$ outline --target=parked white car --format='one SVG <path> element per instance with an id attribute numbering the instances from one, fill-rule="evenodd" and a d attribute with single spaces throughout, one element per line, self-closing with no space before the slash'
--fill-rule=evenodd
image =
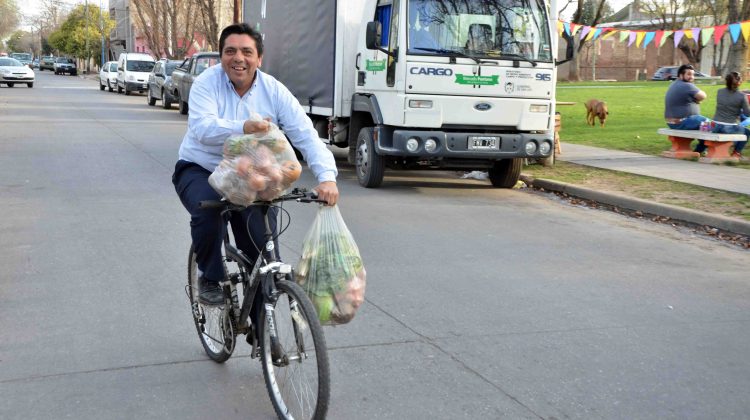
<path id="1" fill-rule="evenodd" d="M 17 60 L 9 57 L 0 57 L 0 83 L 4 83 L 11 89 L 16 83 L 20 84 L 22 83 L 26 84 L 29 88 L 32 88 L 34 83 L 35 77 L 34 71 Z"/>
<path id="2" fill-rule="evenodd" d="M 117 61 L 110 61 L 106 62 L 100 71 L 99 76 L 99 84 L 100 90 L 104 90 L 106 86 L 108 88 L 109 92 L 113 92 L 117 85 Z"/>

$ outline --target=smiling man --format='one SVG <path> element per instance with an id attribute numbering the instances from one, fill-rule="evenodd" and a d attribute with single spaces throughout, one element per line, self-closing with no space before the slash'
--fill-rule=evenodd
<path id="1" fill-rule="evenodd" d="M 221 254 L 222 238 L 227 227 L 216 210 L 198 209 L 198 202 L 205 200 L 218 200 L 221 196 L 208 184 L 208 178 L 221 161 L 224 142 L 231 136 L 266 132 L 270 121 L 279 126 L 297 149 L 301 152 L 318 182 L 316 189 L 320 198 L 332 205 L 336 203 L 339 195 L 336 183 L 337 171 L 333 155 L 318 138 L 317 132 L 297 100 L 279 81 L 259 70 L 262 64 L 263 46 L 261 35 L 246 24 L 233 24 L 223 30 L 220 37 L 220 53 L 221 65 L 212 66 L 197 77 L 190 90 L 188 128 L 179 150 L 179 157 L 172 180 L 180 200 L 191 215 L 191 237 L 196 250 L 196 260 L 201 273 L 199 298 L 205 304 L 223 304 L 223 295 L 217 283 L 224 280 L 224 269 Z M 261 244 L 264 230 L 263 220 L 260 212 L 251 207 L 231 220 L 236 243 L 253 262 L 257 258 L 258 250 L 253 244 Z M 253 113 L 260 115 L 267 121 L 249 120 Z M 245 227 L 249 226 L 250 236 Z"/>

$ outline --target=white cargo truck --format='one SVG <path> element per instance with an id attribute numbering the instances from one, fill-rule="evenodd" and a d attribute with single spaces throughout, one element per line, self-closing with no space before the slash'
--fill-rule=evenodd
<path id="1" fill-rule="evenodd" d="M 359 183 L 366 187 L 376 187 L 382 184 L 385 168 L 487 170 L 493 186 L 509 188 L 517 183 L 524 158 L 544 158 L 553 153 L 557 44 L 555 3 L 537 0 L 245 0 L 244 19 L 263 35 L 265 50 L 261 68 L 285 84 L 305 108 L 322 138 L 337 146 L 349 148 L 349 161 L 355 165 Z M 565 62 L 573 55 L 571 43 Z"/>

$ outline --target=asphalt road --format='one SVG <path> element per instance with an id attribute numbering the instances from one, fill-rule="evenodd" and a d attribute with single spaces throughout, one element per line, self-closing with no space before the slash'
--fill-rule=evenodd
<path id="1" fill-rule="evenodd" d="M 496 190 L 483 181 L 458 179 L 452 172 L 389 172 L 382 189 L 360 189 L 351 168 L 340 159 L 341 210 L 361 249 L 368 274 L 367 301 L 351 324 L 326 329 L 332 369 L 331 419 L 584 418 L 631 419 L 750 418 L 750 259 L 745 251 L 656 224 L 570 205 L 528 190 Z M 147 107 L 145 96 L 100 92 L 92 80 L 38 72 L 34 89 L 0 87 L 0 326 L 0 419 L 270 419 L 274 413 L 263 384 L 260 364 L 250 358 L 243 342 L 231 360 L 221 366 L 205 358 L 194 329 L 184 291 L 189 234 L 188 218 L 169 181 L 187 119 L 175 110 Z M 288 205 L 293 222 L 282 238 L 284 257 L 293 262 L 298 258 L 301 240 L 315 213 L 314 205 Z M 307 169 L 299 184 L 314 186 Z"/>

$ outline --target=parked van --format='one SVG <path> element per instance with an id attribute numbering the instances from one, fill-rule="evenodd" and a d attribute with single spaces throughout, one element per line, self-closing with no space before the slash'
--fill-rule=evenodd
<path id="1" fill-rule="evenodd" d="M 143 92 L 148 89 L 148 77 L 155 64 L 154 58 L 147 54 L 139 53 L 121 53 L 118 60 L 117 73 L 117 92 L 122 94 L 123 90 L 127 96 L 133 91 Z"/>

